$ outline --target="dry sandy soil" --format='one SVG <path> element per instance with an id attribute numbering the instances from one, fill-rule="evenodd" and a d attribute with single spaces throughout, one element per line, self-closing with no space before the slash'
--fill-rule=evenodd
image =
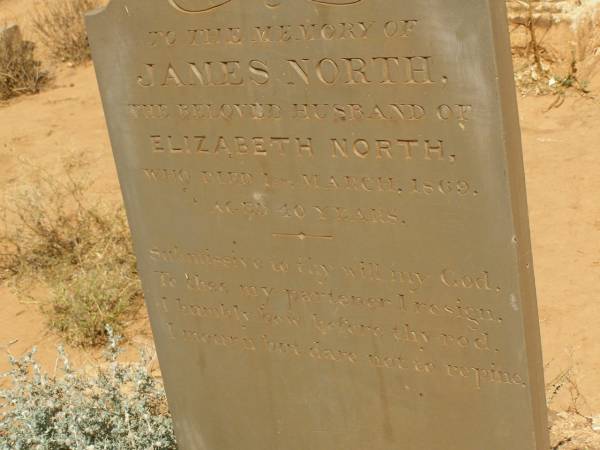
<path id="1" fill-rule="evenodd" d="M 572 369 L 572 379 L 582 393 L 577 405 L 585 415 L 600 415 L 600 82 L 599 88 L 585 99 L 574 93 L 558 108 L 548 110 L 553 97 L 521 97 L 520 102 L 528 192 L 546 374 L 549 383 L 565 370 Z M 62 68 L 57 72 L 54 85 L 39 95 L 20 98 L 0 106 L 0 191 L 20 180 L 16 176 L 20 157 L 26 157 L 45 167 L 58 167 L 61 157 L 71 150 L 86 152 L 95 182 L 92 189 L 106 197 L 121 201 L 93 68 L 89 65 L 74 69 Z M 42 360 L 49 364 L 53 361 L 58 338 L 48 334 L 37 305 L 17 300 L 9 289 L 0 287 L 0 350 L 9 346 L 13 353 L 20 353 L 36 345 Z M 8 17 L 24 18 L 31 1 L 0 0 L 0 24 Z M 566 381 L 562 390 L 551 402 L 552 409 L 566 410 L 572 403 Z M 135 328 L 140 341 L 148 341 L 148 332 L 142 317 Z M 95 355 L 73 350 L 79 360 L 93 361 Z M 562 448 L 600 448 L 592 447 L 570 447 L 566 443 Z M 2 361 L 0 371 L 6 367 Z"/>

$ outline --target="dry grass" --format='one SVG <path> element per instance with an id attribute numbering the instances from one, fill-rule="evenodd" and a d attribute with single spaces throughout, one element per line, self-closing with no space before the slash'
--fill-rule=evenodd
<path id="1" fill-rule="evenodd" d="M 559 374 L 547 384 L 547 394 L 548 404 L 552 406 L 559 396 L 564 396 L 569 405 L 562 411 L 557 412 L 550 409 L 549 414 L 551 445 L 551 450 L 595 450 L 600 449 L 600 433 L 593 430 L 592 426 L 593 418 L 585 414 L 583 410 L 589 410 L 589 406 L 581 392 L 577 380 L 577 373 L 574 365 Z"/>
<path id="2" fill-rule="evenodd" d="M 519 2 L 528 10 L 525 22 L 516 24 L 510 33 L 516 33 L 517 38 L 513 40 L 513 54 L 515 65 L 515 80 L 519 91 L 524 95 L 530 94 L 537 95 L 553 95 L 557 97 L 551 107 L 556 107 L 561 105 L 567 92 L 572 91 L 582 95 L 589 94 L 588 82 L 581 78 L 579 67 L 582 60 L 591 55 L 588 50 L 576 51 L 574 42 L 565 42 L 565 48 L 571 48 L 571 54 L 566 62 L 555 53 L 547 48 L 544 41 L 551 29 L 540 24 L 532 0 L 523 0 Z M 575 37 L 578 42 L 581 38 L 579 33 Z"/>
<path id="3" fill-rule="evenodd" d="M 51 56 L 56 60 L 75 64 L 79 64 L 90 59 L 91 55 L 84 20 L 85 13 L 100 6 L 100 0 L 57 0 L 50 2 L 46 1 L 38 3 L 35 10 L 32 14 L 33 27 L 38 39 L 48 50 Z"/>
<path id="4" fill-rule="evenodd" d="M 590 419 L 575 413 L 566 411 L 559 412 L 550 412 L 551 432 L 551 450 L 596 450 L 600 449 L 600 432 L 592 431 Z"/>
<path id="5" fill-rule="evenodd" d="M 17 28 L 12 29 L 7 29 L 4 33 L 0 34 L 0 100 L 5 100 L 20 95 L 37 93 L 42 85 L 47 81 L 48 77 L 47 73 L 41 69 L 41 63 L 34 58 L 34 43 L 22 39 L 21 35 Z"/>
<path id="6" fill-rule="evenodd" d="M 86 188 L 89 184 L 85 177 L 78 177 L 74 174 L 81 169 L 82 161 L 70 157 L 64 165 L 64 170 L 59 177 L 27 164 L 27 171 L 30 175 L 28 183 L 6 194 L 2 208 L 5 228 L 0 232 L 0 279 L 11 281 L 23 293 L 23 286 L 40 283 L 48 287 L 51 296 L 43 305 L 51 327 L 63 334 L 69 343 L 85 346 L 103 344 L 106 339 L 105 325 L 109 325 L 118 332 L 123 332 L 124 323 L 141 305 L 141 290 L 135 266 L 128 227 L 122 210 L 106 207 L 90 198 Z"/>

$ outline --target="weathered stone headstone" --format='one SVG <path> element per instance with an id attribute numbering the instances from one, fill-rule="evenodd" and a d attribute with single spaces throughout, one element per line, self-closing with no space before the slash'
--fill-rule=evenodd
<path id="1" fill-rule="evenodd" d="M 180 447 L 187 450 L 543 450 L 548 449 L 543 376 L 522 159 L 504 2 L 488 0 L 162 0 L 112 0 L 108 8 L 88 18 L 93 54 L 155 338 Z"/>
<path id="2" fill-rule="evenodd" d="M 15 40 L 21 41 L 22 37 L 21 36 L 20 28 L 15 24 L 11 24 L 4 26 L 0 26 L 0 45 L 5 45 L 5 43 L 10 42 L 17 41 Z"/>

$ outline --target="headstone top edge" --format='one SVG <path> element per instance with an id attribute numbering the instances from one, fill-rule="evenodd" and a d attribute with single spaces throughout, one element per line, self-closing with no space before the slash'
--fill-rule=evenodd
<path id="1" fill-rule="evenodd" d="M 85 19 L 86 23 L 90 23 L 90 22 L 98 20 L 106 16 L 115 8 L 120 4 L 123 3 L 122 0 L 109 0 L 107 4 L 91 10 L 85 13 Z"/>

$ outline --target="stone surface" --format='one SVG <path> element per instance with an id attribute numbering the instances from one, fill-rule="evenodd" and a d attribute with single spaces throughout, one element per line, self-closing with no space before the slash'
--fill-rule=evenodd
<path id="1" fill-rule="evenodd" d="M 98 77 L 159 356 L 180 445 L 183 450 L 546 450 L 548 446 L 542 365 L 519 131 L 504 2 L 477 0 L 388 1 L 384 0 L 238 0 L 222 1 L 176 0 L 158 2 L 113 0 L 106 9 L 89 17 L 88 23 Z"/>
<path id="2" fill-rule="evenodd" d="M 11 41 L 15 39 L 21 40 L 21 34 L 20 29 L 16 24 L 11 24 L 6 26 L 0 26 L 0 41 Z"/>
<path id="3" fill-rule="evenodd" d="M 540 0 L 542 1 L 531 0 L 533 17 L 535 24 L 538 25 L 550 26 L 555 23 L 569 19 L 567 12 L 572 9 L 578 4 L 577 0 Z M 514 23 L 523 24 L 527 24 L 530 19 L 530 10 L 528 1 L 516 0 L 508 0 L 507 3 L 509 15 L 509 19 Z"/>

